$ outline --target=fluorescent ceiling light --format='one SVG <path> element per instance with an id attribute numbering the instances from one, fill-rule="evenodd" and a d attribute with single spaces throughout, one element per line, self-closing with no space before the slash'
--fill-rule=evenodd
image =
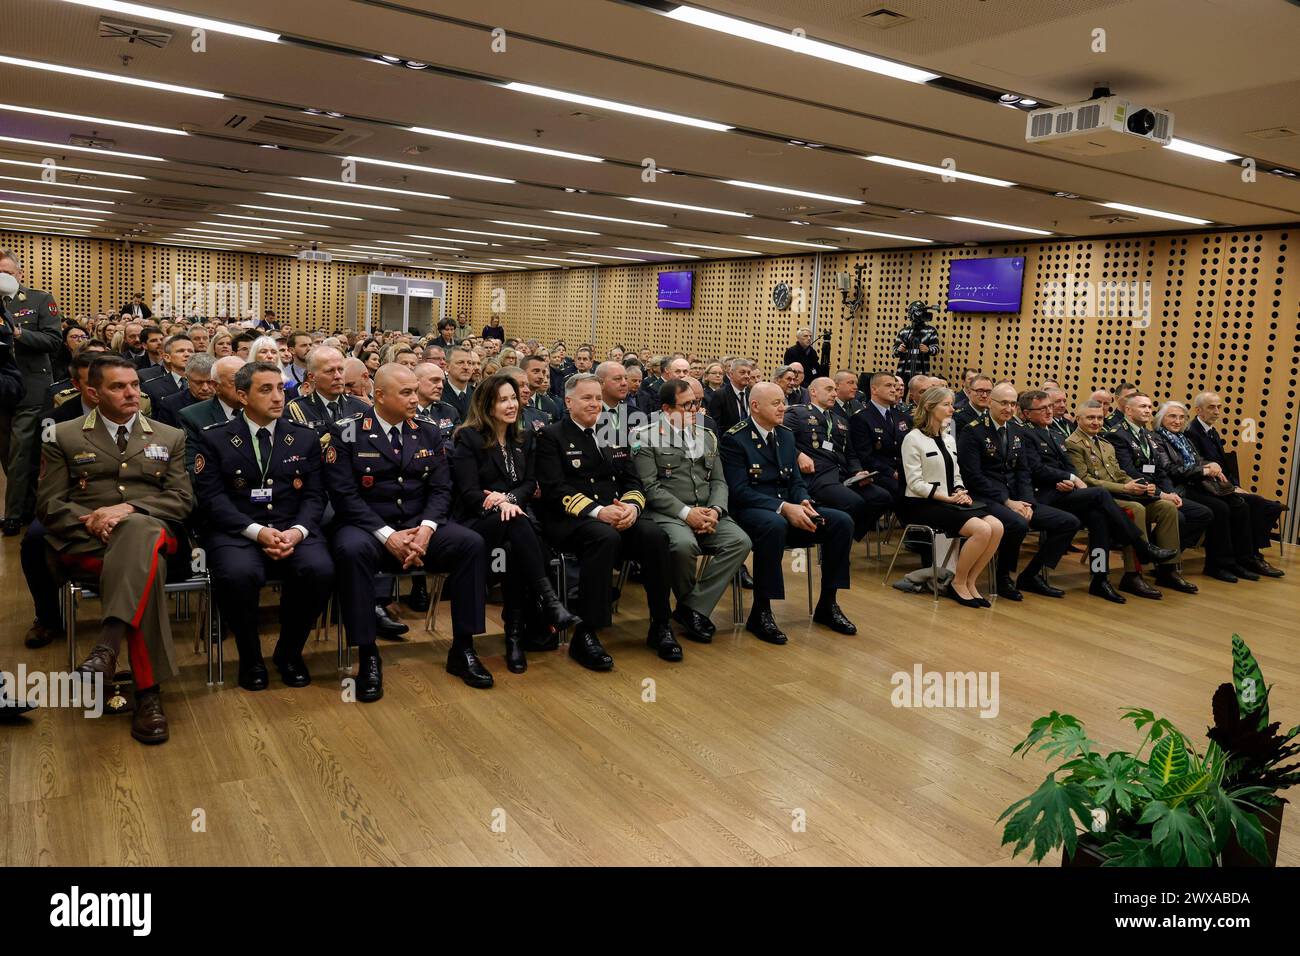
<path id="1" fill-rule="evenodd" d="M 115 205 L 113 201 L 81 196 L 74 196 L 54 195 L 13 189 L 0 185 L 0 193 L 29 196 L 47 199 L 56 199 L 75 202 L 86 202 L 105 205 Z"/>
<path id="2" fill-rule="evenodd" d="M 110 126 L 134 129 L 165 134 L 182 135 L 189 135 L 186 131 L 170 128 L 83 115 L 9 104 L 0 104 L 0 110 L 11 111 Z"/>
<path id="3" fill-rule="evenodd" d="M 448 227 L 448 231 L 467 234 L 482 235 L 499 238 L 506 238 L 526 241 L 541 242 L 550 241 L 543 238 L 531 237 L 509 234 L 504 234 L 492 232 Z"/>
<path id="4" fill-rule="evenodd" d="M 400 208 L 372 204 L 313 197 L 304 197 L 291 194 L 284 194 L 276 192 L 263 192 L 260 194 L 280 198 L 290 199 L 305 202 L 317 202 L 359 208 L 387 211 L 402 212 Z M 252 208 L 274 208 L 272 207 L 248 207 Z"/>
<path id="5" fill-rule="evenodd" d="M 839 247 L 825 244 L 791 240 L 771 237 L 748 235 L 743 237 L 753 240 L 761 241 L 819 249 L 839 251 Z"/>
<path id="6" fill-rule="evenodd" d="M 837 231 L 883 238 L 924 243 L 930 243 L 934 241 L 929 239 L 875 231 L 846 227 L 832 227 Z"/>
<path id="7" fill-rule="evenodd" d="M 181 93 L 211 98 L 224 98 L 224 94 L 195 88 L 90 70 L 83 69 L 57 64 L 0 55 L 0 63 L 97 80 L 103 80 L 122 84 L 155 89 L 168 92 Z M 99 3 L 87 5 L 102 7 Z"/>
<path id="8" fill-rule="evenodd" d="M 103 215 L 112 214 L 112 211 L 71 206 L 66 207 L 50 202 L 32 202 L 1 198 L 0 202 L 12 206 L 31 206 L 41 208 L 57 209 L 61 211 L 98 214 Z"/>
<path id="9" fill-rule="evenodd" d="M 0 141 L 48 148 L 59 152 L 72 151 L 148 161 L 165 162 L 163 158 L 154 156 L 130 153 L 105 149 L 87 147 L 8 136 L 0 136 Z"/>
<path id="10" fill-rule="evenodd" d="M 511 221 L 489 220 L 491 223 L 516 227 L 543 230 L 583 235 L 600 236 L 598 232 L 543 225 L 537 225 L 526 223 Z"/>
<path id="11" fill-rule="evenodd" d="M 60 188 L 68 188 L 99 191 L 122 194 L 132 194 L 131 190 L 58 182 L 47 185 L 56 185 Z M 46 184 L 44 180 L 37 178 L 29 178 L 0 175 L 0 180 L 20 182 L 35 184 Z"/>
<path id="12" fill-rule="evenodd" d="M 6 214 L 14 216 L 45 218 L 65 218 L 77 220 L 98 221 L 106 221 L 106 215 L 70 215 L 66 213 L 50 213 L 32 210 L 0 209 L 0 214 Z"/>
<path id="13" fill-rule="evenodd" d="M 1048 231 L 967 217 L 953 216 L 942 216 L 942 218 L 963 223 L 1035 235 L 1048 236 L 1053 234 Z"/>
<path id="14" fill-rule="evenodd" d="M 1179 222 L 1198 225 L 1208 225 L 1213 221 L 1204 219 L 1181 215 L 1118 202 L 1098 202 L 1097 204 L 1109 208 L 1127 212 Z"/>
<path id="15" fill-rule="evenodd" d="M 196 247 L 217 251 L 221 250 L 228 251 L 247 251 L 236 248 L 232 248 L 223 244 L 213 243 L 175 241 L 163 239 L 144 240 L 150 244 L 157 245 L 177 247 L 186 247 L 191 248 Z"/>
<path id="16" fill-rule="evenodd" d="M 463 239 L 452 237 L 422 235 L 420 234 L 408 234 L 409 237 L 414 238 L 430 239 L 435 241 L 450 242 L 457 244 L 466 244 L 486 246 L 497 245 L 497 244 L 484 241 Z"/>
<path id="17" fill-rule="evenodd" d="M 125 174 L 85 168 L 56 165 L 54 168 L 58 171 L 64 171 L 84 173 L 100 176 L 133 180 L 145 180 L 147 177 L 131 174 Z M 42 169 L 47 168 L 45 164 L 40 162 L 9 159 L 0 158 L 0 164 L 11 165 Z"/>
<path id="18" fill-rule="evenodd" d="M 771 186 L 752 182 L 733 180 L 722 180 L 726 184 L 751 189 L 822 200 L 857 205 L 864 204 L 860 200 L 788 188 Z"/>
<path id="19" fill-rule="evenodd" d="M 209 31 L 269 42 L 277 42 L 280 38 L 279 34 L 238 24 L 145 5 L 117 0 L 66 0 L 64 1 L 100 10 L 141 17 L 184 26 L 201 28 Z"/>
<path id="20" fill-rule="evenodd" d="M 507 89 L 628 114 L 717 131 L 727 131 L 735 128 L 728 125 L 653 109 L 645 108 L 604 99 L 572 93 L 516 82 L 512 82 L 505 85 Z"/>
<path id="21" fill-rule="evenodd" d="M 328 225 L 309 222 L 302 222 L 233 214 L 215 214 L 221 218 L 230 218 L 258 222 L 270 222 L 279 224 L 304 226 L 319 229 L 328 229 L 333 227 Z M 248 228 L 241 226 L 237 226 L 237 228 Z M 234 226 L 237 224 L 223 224 L 228 225 Z"/>
<path id="22" fill-rule="evenodd" d="M 755 251 L 708 245 L 699 243 L 683 242 L 673 242 L 670 244 L 690 248 L 696 248 L 750 255 L 757 255 L 762 254 Z"/>
<path id="23" fill-rule="evenodd" d="M 242 204 L 236 204 L 238 208 L 246 208 L 309 216 L 342 220 L 364 221 L 362 217 L 314 212 L 278 207 L 270 207 L 258 205 Z M 297 200 L 301 197 L 289 197 Z M 372 207 L 376 208 L 388 208 L 386 207 Z"/>
<path id="24" fill-rule="evenodd" d="M 410 131 L 426 135 L 503 148 L 529 152 L 561 158 L 590 162 L 601 162 L 605 161 L 599 157 L 523 144 L 422 127 L 409 127 Z"/>
<path id="25" fill-rule="evenodd" d="M 427 173 L 508 184 L 515 184 L 517 180 L 488 175 L 465 172 L 405 163 L 355 156 L 342 157 L 357 162 L 410 170 Z"/>
<path id="26" fill-rule="evenodd" d="M 233 241 L 248 241 L 259 242 L 264 240 L 275 241 L 280 237 L 272 236 L 265 236 L 253 234 L 233 234 L 225 233 L 219 230 L 205 229 L 193 227 L 186 227 L 175 231 L 179 233 L 209 234 Z"/>
<path id="27" fill-rule="evenodd" d="M 671 19 L 818 58 L 910 82 L 923 83 L 937 78 L 937 74 L 789 32 L 696 8 L 683 5 L 666 14 Z"/>
<path id="28" fill-rule="evenodd" d="M 492 265 L 490 262 L 484 262 L 472 260 L 459 260 L 456 265 L 477 266 L 481 266 L 491 269 L 500 267 Z M 523 267 L 518 266 L 517 266 L 511 268 L 521 268 Z"/>
<path id="29" fill-rule="evenodd" d="M 597 258 L 615 260 L 637 262 L 643 262 L 648 261 L 643 259 L 631 257 L 609 255 L 607 254 L 585 253 L 577 253 L 592 258 Z"/>
<path id="30" fill-rule="evenodd" d="M 561 263 L 591 265 L 596 265 L 588 261 L 546 256 L 525 255 L 525 258 L 541 260 Z"/>
<path id="31" fill-rule="evenodd" d="M 546 210 L 552 214 L 603 221 L 660 228 L 668 228 L 665 224 L 591 214 L 556 210 Z"/>
<path id="32" fill-rule="evenodd" d="M 412 190 L 355 183 L 350 183 L 334 180 L 312 177 L 301 177 L 294 177 L 302 181 L 345 188 L 361 189 L 440 200 L 447 200 L 451 198 L 445 195 Z"/>
<path id="33" fill-rule="evenodd" d="M 536 265 L 536 263 L 523 262 L 523 260 L 502 258 L 492 258 L 488 260 L 495 263 L 513 263 L 528 266 Z"/>
<path id="34" fill-rule="evenodd" d="M 872 162 L 922 172 L 995 186 L 1004 187 L 1010 187 L 1017 184 L 1009 181 L 963 172 L 959 170 L 913 162 L 881 155 L 870 155 L 861 157 Z"/>
<path id="35" fill-rule="evenodd" d="M 98 226 L 34 222 L 19 220 L 0 219 L 0 228 L 19 228 L 19 227 L 43 230 L 88 231 Z"/>
<path id="36" fill-rule="evenodd" d="M 216 221 L 200 221 L 201 225 L 219 226 L 225 228 L 268 233 L 302 235 L 302 230 L 274 228 L 259 226 L 250 226 L 237 223 L 227 223 Z"/>
<path id="37" fill-rule="evenodd" d="M 674 251 L 669 251 L 647 250 L 638 248 L 626 247 L 614 247 L 622 251 L 628 251 L 659 256 L 663 256 L 683 258 L 694 259 L 698 257 Z"/>
<path id="38" fill-rule="evenodd" d="M 203 243 L 223 245 L 250 246 L 260 244 L 255 240 L 245 240 L 231 239 L 219 237 L 205 238 L 201 236 L 193 236 L 182 233 L 175 233 L 166 237 L 178 241 L 189 241 L 197 243 Z"/>
<path id="39" fill-rule="evenodd" d="M 407 247 L 418 249 L 446 251 L 464 251 L 458 247 L 422 244 L 415 244 L 389 240 L 377 240 L 384 245 L 391 245 Z"/>
<path id="40" fill-rule="evenodd" d="M 751 214 L 709 207 L 705 207 L 666 201 L 634 197 L 623 197 L 625 201 L 681 209 L 691 211 L 709 213 L 744 218 L 753 218 Z"/>
<path id="41" fill-rule="evenodd" d="M 1240 155 L 1219 149 L 1175 138 L 1163 148 L 1196 157 L 1218 162 L 1227 162 L 1241 159 Z"/>

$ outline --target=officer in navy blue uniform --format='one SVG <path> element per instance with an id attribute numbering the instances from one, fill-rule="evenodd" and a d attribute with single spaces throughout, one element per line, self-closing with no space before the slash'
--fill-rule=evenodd
<path id="1" fill-rule="evenodd" d="M 721 440 L 721 455 L 729 489 L 729 513 L 751 537 L 753 548 L 754 605 L 745 628 L 768 643 L 785 644 L 788 638 L 777 626 L 769 605 L 772 599 L 784 599 L 783 553 L 787 546 L 811 548 L 814 544 L 822 545 L 821 596 L 812 619 L 842 634 L 856 634 L 856 628 L 843 614 L 836 601 L 837 589 L 849 587 L 848 565 L 854 522 L 846 513 L 830 508 L 813 509 L 810 494 L 797 468 L 797 451 L 793 434 L 782 423 L 787 408 L 781 388 L 773 383 L 759 383 L 750 388 L 750 416 L 729 429 Z"/>
<path id="2" fill-rule="evenodd" d="M 1090 562 L 1092 576 L 1089 593 L 1117 603 L 1127 603 L 1108 581 L 1109 553 L 1112 546 L 1133 547 L 1141 561 L 1149 563 L 1172 560 L 1177 553 L 1148 544 L 1143 534 L 1115 501 L 1110 492 L 1099 486 L 1088 486 L 1074 471 L 1059 431 L 1051 427 L 1053 416 L 1052 401 L 1047 391 L 1030 389 L 1018 396 L 1021 418 L 1029 424 L 1019 432 L 1032 482 L 1035 501 L 1073 514 L 1088 529 Z"/>
<path id="3" fill-rule="evenodd" d="M 1048 583 L 1044 569 L 1055 567 L 1068 550 L 1081 521 L 1073 515 L 1044 504 L 1036 504 L 1021 427 L 1011 421 L 1018 402 L 1015 387 L 1005 382 L 992 390 L 988 421 L 978 418 L 957 433 L 959 471 L 972 496 L 1003 524 L 1005 530 L 997 557 L 997 596 L 1019 602 L 1025 590 L 1045 596 L 1063 598 L 1064 591 Z M 1011 577 L 1017 565 L 1022 542 L 1031 528 L 1042 533 L 1040 547 L 1017 578 Z"/>
<path id="4" fill-rule="evenodd" d="M 873 479 L 875 485 L 887 491 L 896 504 L 903 494 L 901 451 L 902 442 L 909 428 L 908 422 L 896 407 L 894 382 L 896 377 L 887 372 L 877 372 L 870 377 L 868 399 L 860 412 L 849 417 L 849 434 L 854 453 L 863 467 L 876 473 Z"/>
<path id="5" fill-rule="evenodd" d="M 392 363 L 380 367 L 375 378 L 375 405 L 367 413 L 330 426 L 331 440 L 324 453 L 326 486 L 336 514 L 331 536 L 338 573 L 338 593 L 349 643 L 359 648 L 357 699 L 369 702 L 382 697 L 382 668 L 375 642 L 375 574 L 422 567 L 433 573 L 447 572 L 446 592 L 450 595 L 453 641 L 445 669 L 472 687 L 491 688 L 494 679 L 475 654 L 473 636 L 485 630 L 486 547 L 480 535 L 449 522 L 452 493 L 448 457 L 451 447 L 436 425 L 413 416 L 418 402 L 416 375 L 403 365 Z"/>
<path id="6" fill-rule="evenodd" d="M 831 378 L 821 377 L 809 384 L 810 401 L 806 404 L 788 407 L 783 423 L 794 433 L 798 451 L 812 461 L 812 471 L 803 471 L 814 503 L 846 512 L 854 520 L 854 540 L 861 540 L 893 503 L 891 494 L 868 478 L 848 487 L 843 482 L 865 471 L 852 448 L 848 420 L 834 412 L 835 386 Z"/>
<path id="7" fill-rule="evenodd" d="M 328 598 L 334 569 L 320 522 L 326 501 L 321 474 L 321 445 L 314 431 L 283 417 L 284 403 L 283 380 L 278 366 L 268 363 L 248 363 L 235 376 L 235 388 L 244 404 L 244 413 L 229 421 L 207 426 L 199 434 L 200 447 L 195 456 L 192 481 L 204 520 L 203 542 L 220 612 L 232 631 L 240 654 L 239 685 L 253 692 L 269 687 L 258 634 L 258 593 L 269 578 L 281 581 L 280 636 L 272 658 L 286 686 L 301 687 L 311 682 L 301 651 Z"/>

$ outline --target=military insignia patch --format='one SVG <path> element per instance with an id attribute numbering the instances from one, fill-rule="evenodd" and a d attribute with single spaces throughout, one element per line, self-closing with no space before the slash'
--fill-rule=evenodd
<path id="1" fill-rule="evenodd" d="M 325 464 L 334 464 L 337 459 L 337 449 L 331 445 L 325 448 L 324 457 Z"/>
<path id="2" fill-rule="evenodd" d="M 303 486 L 303 480 L 299 477 L 295 477 L 292 482 L 292 485 L 295 490 L 300 490 Z"/>
<path id="3" fill-rule="evenodd" d="M 289 433 L 285 433 L 284 438 L 283 445 L 292 445 L 294 440 L 294 436 Z"/>
<path id="4" fill-rule="evenodd" d="M 59 316 L 59 308 L 56 302 L 52 298 L 49 303 L 48 308 L 49 313 L 53 316 Z"/>
<path id="5" fill-rule="evenodd" d="M 371 475 L 363 475 L 360 480 L 361 486 L 367 488 L 374 486 L 374 477 Z"/>
<path id="6" fill-rule="evenodd" d="M 237 435 L 232 435 L 230 440 L 233 447 L 240 447 L 243 443 L 241 438 Z"/>
<path id="7" fill-rule="evenodd" d="M 195 455 L 194 466 L 194 473 L 198 474 L 202 472 L 205 466 L 205 460 L 202 454 Z"/>
<path id="8" fill-rule="evenodd" d="M 373 427 L 372 419 L 368 418 L 364 418 L 362 422 L 362 429 L 368 431 Z"/>

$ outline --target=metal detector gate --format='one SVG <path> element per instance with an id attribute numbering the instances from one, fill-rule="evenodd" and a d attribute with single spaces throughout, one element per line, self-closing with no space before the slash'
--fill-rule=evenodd
<path id="1" fill-rule="evenodd" d="M 440 280 L 376 274 L 353 276 L 347 280 L 346 315 L 347 328 L 371 334 L 375 321 L 375 297 L 379 296 L 379 327 L 397 327 L 397 319 L 400 314 L 400 331 L 407 332 L 411 331 L 412 299 L 416 300 L 418 309 L 428 300 L 430 308 L 430 328 L 418 330 L 423 334 L 436 332 L 437 323 L 446 316 L 445 282 Z M 364 326 L 359 325 L 358 298 L 364 298 Z"/>

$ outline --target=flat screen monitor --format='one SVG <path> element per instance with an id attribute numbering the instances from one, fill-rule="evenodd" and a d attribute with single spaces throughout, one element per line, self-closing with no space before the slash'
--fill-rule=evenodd
<path id="1" fill-rule="evenodd" d="M 658 273 L 657 305 L 662 309 L 691 309 L 693 304 L 693 273 L 688 271 L 674 271 Z"/>
<path id="2" fill-rule="evenodd" d="M 1020 311 L 1024 268 L 1024 257 L 1003 257 L 1005 258 L 953 259 L 950 265 L 948 292 L 948 311 L 953 312 L 995 313 Z"/>

